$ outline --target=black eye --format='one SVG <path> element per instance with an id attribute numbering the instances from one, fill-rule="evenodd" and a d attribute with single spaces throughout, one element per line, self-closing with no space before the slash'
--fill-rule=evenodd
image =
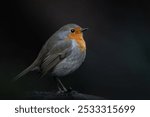
<path id="1" fill-rule="evenodd" d="M 71 29 L 71 32 L 74 33 L 76 31 L 73 29 Z"/>

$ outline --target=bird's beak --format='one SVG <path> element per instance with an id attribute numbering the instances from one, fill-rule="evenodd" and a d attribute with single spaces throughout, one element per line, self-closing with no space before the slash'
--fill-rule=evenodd
<path id="1" fill-rule="evenodd" d="M 85 31 L 89 29 L 87 28 L 83 28 L 82 27 L 81 32 L 83 32 Z"/>

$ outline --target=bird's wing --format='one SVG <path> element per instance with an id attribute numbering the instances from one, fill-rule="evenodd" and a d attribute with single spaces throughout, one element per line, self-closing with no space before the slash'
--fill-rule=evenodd
<path id="1" fill-rule="evenodd" d="M 50 70 L 54 67 L 67 56 L 70 54 L 71 50 L 71 41 L 67 41 L 63 42 L 65 41 L 61 41 L 59 42 L 55 45 L 54 46 L 51 50 L 48 51 L 50 52 L 48 52 L 43 60 L 41 65 L 42 75 L 43 76 Z"/>

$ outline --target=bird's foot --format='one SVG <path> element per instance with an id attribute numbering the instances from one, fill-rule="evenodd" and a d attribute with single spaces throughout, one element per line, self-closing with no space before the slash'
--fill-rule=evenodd
<path id="1" fill-rule="evenodd" d="M 59 87 L 58 86 L 59 91 L 58 89 L 57 94 L 67 94 L 72 92 L 73 91 L 72 87 L 69 87 L 67 90 L 65 87 L 65 91 L 63 88 L 63 90 Z"/>
<path id="2" fill-rule="evenodd" d="M 58 94 L 63 94 L 69 91 L 64 87 L 62 88 L 58 87 L 58 89 L 57 94 L 60 95 Z"/>

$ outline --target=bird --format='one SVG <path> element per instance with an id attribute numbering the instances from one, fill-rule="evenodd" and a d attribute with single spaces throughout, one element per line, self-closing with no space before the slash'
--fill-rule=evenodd
<path id="1" fill-rule="evenodd" d="M 83 32 L 87 30 L 89 28 L 82 28 L 81 26 L 71 23 L 73 24 L 67 24 L 63 26 L 50 37 L 45 43 L 39 53 L 37 57 L 32 64 L 14 78 L 14 82 L 15 81 L 21 78 L 29 72 L 37 70 L 40 71 L 41 75 L 41 77 L 45 76 L 46 74 L 50 72 L 57 84 L 57 86 L 60 92 L 67 92 L 68 90 L 61 81 L 62 78 L 69 74 L 70 74 L 75 71 L 81 66 L 85 59 L 86 55 L 86 43 L 83 37 Z"/>

